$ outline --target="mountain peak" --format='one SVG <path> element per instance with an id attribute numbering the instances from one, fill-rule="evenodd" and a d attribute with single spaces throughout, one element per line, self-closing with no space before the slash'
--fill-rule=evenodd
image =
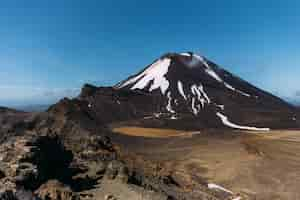
<path id="1" fill-rule="evenodd" d="M 174 118 L 183 113 L 189 113 L 196 117 L 200 117 L 209 110 L 209 115 L 213 115 L 226 126 L 234 128 L 242 128 L 250 130 L 257 129 L 247 125 L 239 125 L 230 121 L 231 116 L 228 117 L 228 113 L 234 116 L 239 116 L 234 118 L 238 120 L 243 113 L 243 109 L 247 110 L 253 106 L 256 113 L 252 114 L 257 116 L 266 109 L 270 109 L 272 114 L 274 108 L 280 108 L 288 109 L 289 105 L 274 96 L 259 89 L 245 81 L 233 75 L 207 59 L 203 56 L 190 52 L 183 53 L 167 53 L 156 60 L 140 72 L 119 83 L 114 88 L 118 90 L 122 89 L 136 91 L 142 91 L 159 97 L 160 105 L 162 105 L 161 112 L 169 113 Z M 258 129 L 256 130 L 267 130 L 269 129 Z"/>
<path id="2" fill-rule="evenodd" d="M 161 92 L 164 96 L 170 85 L 170 83 L 175 81 L 177 85 L 179 82 L 190 82 L 194 81 L 198 84 L 209 80 L 209 82 L 215 82 L 215 84 L 224 86 L 228 89 L 249 97 L 250 95 L 245 92 L 236 89 L 231 85 L 222 79 L 225 70 L 220 70 L 218 66 L 209 61 L 204 57 L 199 55 L 192 52 L 187 52 L 185 53 L 168 53 L 164 55 L 152 63 L 139 73 L 135 75 L 128 78 L 127 80 L 123 81 L 116 85 L 116 88 L 129 88 L 129 86 L 131 90 L 141 89 L 139 90 L 147 90 L 150 92 L 160 89 Z M 227 75 L 231 73 L 227 73 Z"/>
<path id="3" fill-rule="evenodd" d="M 200 67 L 207 67 L 206 59 L 204 56 L 197 54 L 193 52 L 185 52 L 181 53 L 167 53 L 160 57 L 160 59 L 166 59 L 164 58 L 170 59 L 174 62 L 180 62 L 182 67 L 183 66 L 190 68 L 197 66 Z"/>

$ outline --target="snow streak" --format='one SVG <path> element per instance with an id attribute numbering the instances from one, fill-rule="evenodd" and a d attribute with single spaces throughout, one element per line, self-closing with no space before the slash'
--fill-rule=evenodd
<path id="1" fill-rule="evenodd" d="M 245 130 L 256 131 L 270 131 L 270 129 L 268 128 L 260 128 L 245 126 L 238 125 L 233 123 L 228 120 L 228 117 L 227 117 L 219 112 L 216 113 L 216 114 L 221 120 L 224 125 L 230 127 L 230 128 L 239 129 Z"/>
<path id="2" fill-rule="evenodd" d="M 187 99 L 187 98 L 184 92 L 183 86 L 181 81 L 178 81 L 177 83 L 179 92 L 183 97 L 186 101 Z"/>
<path id="3" fill-rule="evenodd" d="M 206 67 L 205 72 L 219 82 L 224 84 L 225 87 L 231 90 L 239 93 L 245 96 L 249 97 L 252 96 L 248 94 L 235 88 L 229 84 L 224 81 L 209 65 L 204 58 L 205 57 L 200 56 L 196 54 L 194 54 L 192 55 L 196 58 Z"/>

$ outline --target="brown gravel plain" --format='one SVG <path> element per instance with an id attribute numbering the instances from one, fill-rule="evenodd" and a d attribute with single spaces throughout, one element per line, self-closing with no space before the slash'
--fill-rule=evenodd
<path id="1" fill-rule="evenodd" d="M 292 130 L 279 130 L 267 132 L 251 132 L 210 130 L 198 132 L 197 133 L 167 129 L 151 129 L 135 127 L 119 127 L 113 131 L 118 132 L 112 138 L 120 144 L 122 148 L 126 149 L 142 156 L 146 159 L 162 163 L 164 167 L 187 180 L 199 181 L 218 184 L 236 193 L 239 193 L 251 199 L 262 200 L 293 200 L 300 199 L 300 131 Z"/>

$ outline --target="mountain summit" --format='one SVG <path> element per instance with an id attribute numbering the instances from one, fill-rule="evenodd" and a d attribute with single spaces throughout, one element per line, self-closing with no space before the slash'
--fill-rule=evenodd
<path id="1" fill-rule="evenodd" d="M 256 87 L 236 76 L 230 73 L 204 57 L 191 52 L 186 53 L 169 53 L 156 60 L 150 65 L 140 72 L 117 84 L 114 88 L 118 90 L 127 90 L 136 91 L 155 96 L 162 100 L 160 113 L 169 113 L 172 119 L 179 119 L 185 114 L 191 114 L 195 117 L 204 118 L 214 116 L 224 125 L 233 128 L 252 130 L 270 130 L 266 126 L 274 127 L 278 126 L 274 122 L 288 123 L 293 123 L 296 117 L 291 106 L 282 100 Z"/>

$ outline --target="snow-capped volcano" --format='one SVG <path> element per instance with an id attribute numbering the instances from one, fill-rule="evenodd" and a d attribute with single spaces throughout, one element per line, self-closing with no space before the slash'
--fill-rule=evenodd
<path id="1" fill-rule="evenodd" d="M 184 101 L 188 105 L 190 105 L 190 111 L 197 115 L 206 104 L 212 103 L 206 91 L 204 86 L 208 84 L 221 88 L 226 89 L 230 92 L 236 93 L 236 95 L 242 95 L 249 98 L 252 96 L 245 91 L 237 89 L 229 83 L 223 80 L 224 72 L 219 69 L 205 58 L 196 54 L 190 53 L 184 53 L 180 54 L 168 54 L 157 60 L 152 64 L 140 73 L 122 82 L 115 87 L 120 88 L 127 88 L 133 90 L 137 89 L 152 92 L 160 91 L 168 100 L 168 104 L 166 106 L 167 111 L 173 113 L 180 101 Z M 225 75 L 229 76 L 229 73 Z"/>
<path id="2" fill-rule="evenodd" d="M 259 117 L 265 115 L 267 111 L 274 114 L 277 111 L 282 110 L 289 111 L 291 106 L 278 98 L 268 93 L 257 88 L 218 66 L 204 57 L 190 52 L 186 53 L 168 53 L 155 61 L 138 74 L 132 76 L 116 85 L 115 88 L 119 90 L 123 89 L 135 91 L 140 91 L 160 97 L 162 99 L 161 106 L 161 112 L 170 114 L 174 120 L 181 116 L 179 115 L 189 113 L 196 117 L 200 117 L 204 118 L 204 113 L 210 112 L 222 123 L 227 126 L 234 128 L 254 130 L 269 130 L 266 128 L 257 128 L 248 124 L 253 125 L 256 120 L 246 121 L 246 115 Z M 265 127 L 260 122 L 259 127 Z M 239 121 L 238 125 L 232 121 Z M 289 113 L 288 116 L 293 114 Z"/>

